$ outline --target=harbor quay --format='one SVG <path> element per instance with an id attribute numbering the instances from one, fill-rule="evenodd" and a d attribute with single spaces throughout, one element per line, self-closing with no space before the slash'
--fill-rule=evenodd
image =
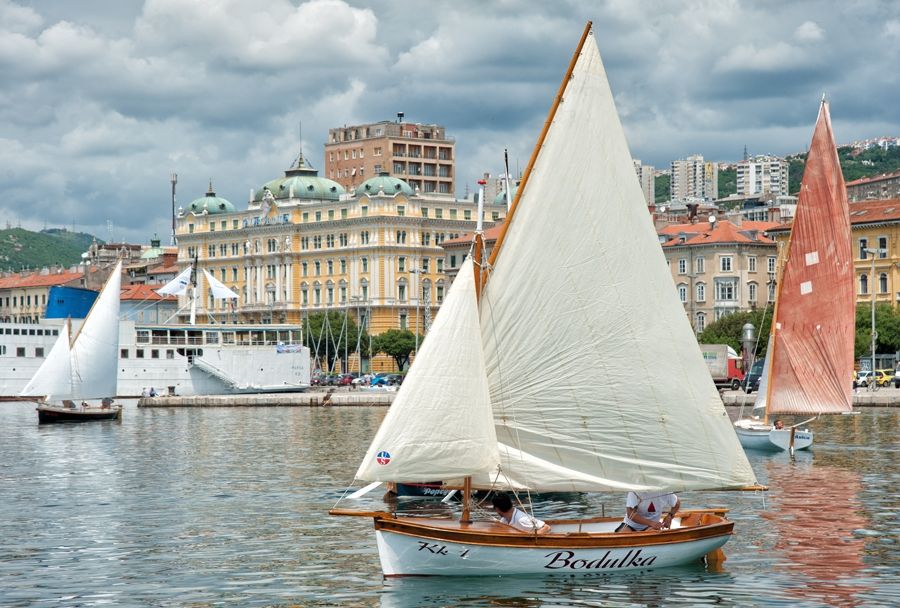
<path id="1" fill-rule="evenodd" d="M 393 391 L 371 392 L 347 389 L 342 387 L 324 390 L 312 390 L 301 393 L 289 393 L 226 395 L 165 396 L 141 398 L 138 402 L 138 408 L 168 408 L 179 407 L 188 408 L 211 407 L 311 407 L 334 406 L 389 406 L 397 393 Z M 853 397 L 853 407 L 900 407 L 900 390 L 892 387 L 884 387 L 876 391 L 858 390 Z M 724 405 L 731 407 L 752 407 L 757 393 L 747 394 L 742 391 L 729 391 L 720 391 Z"/>

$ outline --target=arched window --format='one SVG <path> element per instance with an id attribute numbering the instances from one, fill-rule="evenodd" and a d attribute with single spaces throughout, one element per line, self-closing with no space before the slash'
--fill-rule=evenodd
<path id="1" fill-rule="evenodd" d="M 678 290 L 679 300 L 682 302 L 687 302 L 687 295 L 688 289 L 685 284 L 678 284 Z"/>
<path id="2" fill-rule="evenodd" d="M 705 283 L 698 283 L 696 286 L 696 302 L 705 302 L 706 300 L 705 295 L 705 291 L 706 287 Z"/>
<path id="3" fill-rule="evenodd" d="M 888 279 L 886 273 L 881 273 L 879 276 L 879 293 L 884 294 L 888 292 Z"/>
<path id="4" fill-rule="evenodd" d="M 860 289 L 859 293 L 864 295 L 869 293 L 868 280 L 868 275 L 864 273 L 860 275 L 859 281 L 860 285 Z"/>
<path id="5" fill-rule="evenodd" d="M 699 333 L 705 330 L 705 326 L 706 318 L 706 314 L 702 312 L 698 312 L 696 315 L 696 332 Z"/>

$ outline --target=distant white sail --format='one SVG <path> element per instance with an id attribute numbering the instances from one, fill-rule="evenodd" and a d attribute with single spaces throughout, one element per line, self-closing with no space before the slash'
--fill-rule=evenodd
<path id="1" fill-rule="evenodd" d="M 203 268 L 203 271 L 209 283 L 209 288 L 214 298 L 221 299 L 236 299 L 240 296 L 218 280 L 207 270 Z"/>
<path id="2" fill-rule="evenodd" d="M 160 295 L 181 295 L 186 292 L 191 283 L 191 274 L 193 269 L 192 265 L 188 267 L 168 283 L 156 291 Z"/>
<path id="3" fill-rule="evenodd" d="M 119 336 L 119 318 L 121 283 L 121 261 L 115 267 L 75 336 L 70 336 L 69 323 L 65 323 L 55 344 L 38 370 L 21 392 L 22 396 L 43 396 L 50 400 L 72 399 L 76 400 L 115 397 L 117 393 L 117 375 Z"/>
<path id="4" fill-rule="evenodd" d="M 71 392 L 70 334 L 70 324 L 68 321 L 63 324 L 58 337 L 51 350 L 34 375 L 20 392 L 20 396 L 40 396 L 45 397 L 49 400 L 56 400 L 69 399 Z"/>
<path id="5" fill-rule="evenodd" d="M 117 393 L 117 374 L 119 342 L 119 318 L 121 287 L 121 262 L 118 262 L 73 340 L 71 350 L 72 387 L 71 399 L 85 399 L 115 397 Z"/>
<path id="6" fill-rule="evenodd" d="M 767 407 L 768 385 L 770 380 L 771 368 L 771 358 L 767 356 L 764 361 L 763 368 L 758 386 L 757 393 L 752 410 L 754 415 L 763 416 Z"/>

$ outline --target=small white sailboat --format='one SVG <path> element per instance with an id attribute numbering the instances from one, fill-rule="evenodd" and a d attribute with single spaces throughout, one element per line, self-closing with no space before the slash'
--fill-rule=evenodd
<path id="1" fill-rule="evenodd" d="M 382 570 L 386 576 L 619 572 L 685 564 L 715 553 L 731 537 L 733 525 L 721 511 L 681 511 L 670 530 L 615 534 L 621 517 L 547 521 L 552 531 L 539 535 L 516 531 L 490 517 L 472 513 L 471 489 L 541 492 L 621 491 L 624 509 L 625 492 L 650 493 L 687 490 L 744 488 L 757 482 L 734 433 L 670 279 L 638 182 L 590 24 L 585 30 L 525 174 L 489 264 L 482 260 L 483 238 L 477 229 L 473 252 L 462 266 L 419 353 L 357 472 L 358 481 L 408 483 L 435 478 L 464 489 L 460 519 L 401 516 L 387 512 L 334 508 L 333 515 L 373 516 Z M 654 374 L 655 383 L 633 382 L 636 368 Z"/>
<path id="2" fill-rule="evenodd" d="M 70 323 L 64 324 L 56 342 L 45 360 L 23 390 L 21 395 L 44 395 L 37 408 L 40 423 L 63 422 L 79 422 L 121 419 L 122 407 L 111 402 L 117 393 L 117 371 L 119 336 L 119 316 L 121 281 L 121 262 L 118 262 L 110 275 L 79 330 L 72 337 Z M 100 400 L 100 404 L 92 404 L 87 400 Z"/>
<path id="3" fill-rule="evenodd" d="M 814 434 L 805 425 L 819 415 L 852 412 L 852 387 L 849 381 L 853 371 L 856 303 L 848 201 L 832 131 L 828 106 L 823 98 L 808 156 L 777 295 L 768 351 L 752 416 L 733 423 L 740 442 L 747 449 L 778 451 L 807 449 L 813 444 Z M 771 419 L 775 415 L 808 415 L 814 418 L 783 428 L 776 428 Z"/>

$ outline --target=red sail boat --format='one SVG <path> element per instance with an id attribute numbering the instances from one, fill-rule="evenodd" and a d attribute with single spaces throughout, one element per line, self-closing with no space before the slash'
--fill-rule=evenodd
<path id="1" fill-rule="evenodd" d="M 764 377 L 754 410 L 765 414 L 735 422 L 738 437 L 745 448 L 775 450 L 806 449 L 813 443 L 813 432 L 799 428 L 810 420 L 785 428 L 776 428 L 769 419 L 774 415 L 818 415 L 850 412 L 852 408 L 852 388 L 849 380 L 853 370 L 855 316 L 854 269 L 852 259 L 848 200 L 833 135 L 827 102 L 823 98 L 807 160 L 777 296 Z"/>

